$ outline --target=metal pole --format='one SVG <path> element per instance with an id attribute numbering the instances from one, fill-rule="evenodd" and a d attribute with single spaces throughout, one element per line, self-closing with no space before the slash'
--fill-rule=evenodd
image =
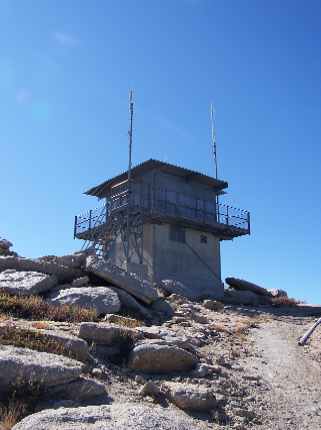
<path id="1" fill-rule="evenodd" d="M 215 179 L 218 179 L 218 171 L 217 150 L 216 138 L 215 129 L 215 119 L 213 103 L 211 103 L 210 108 L 211 129 L 212 152 L 213 153 L 215 169 Z M 216 219 L 219 224 L 218 210 L 219 212 L 219 198 L 217 193 L 216 198 Z"/>
<path id="2" fill-rule="evenodd" d="M 129 271 L 130 249 L 130 222 L 131 188 L 131 180 L 132 158 L 132 145 L 133 123 L 133 94 L 132 89 L 129 94 L 129 104 L 130 124 L 128 133 L 129 137 L 129 153 L 128 176 L 128 182 L 127 205 L 127 235 L 126 264 L 126 268 L 127 272 Z"/>

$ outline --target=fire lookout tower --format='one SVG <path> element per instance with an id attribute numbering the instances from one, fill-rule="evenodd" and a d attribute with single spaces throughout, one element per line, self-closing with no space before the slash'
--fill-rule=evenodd
<path id="1" fill-rule="evenodd" d="M 250 215 L 248 211 L 237 209 L 218 202 L 217 196 L 221 195 L 228 186 L 227 182 L 172 164 L 150 159 L 132 168 L 129 179 L 128 170 L 84 192 L 103 201 L 103 205 L 86 213 L 75 217 L 74 228 L 74 237 L 86 241 L 87 245 L 95 249 L 98 256 L 110 265 L 134 274 L 141 279 L 147 279 L 155 282 L 166 279 L 179 280 L 189 288 L 193 297 L 220 297 L 224 294 L 221 280 L 220 241 L 232 239 L 239 236 L 250 234 Z"/>

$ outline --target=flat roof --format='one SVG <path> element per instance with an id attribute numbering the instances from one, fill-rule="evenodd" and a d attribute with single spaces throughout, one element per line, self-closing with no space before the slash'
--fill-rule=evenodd
<path id="1" fill-rule="evenodd" d="M 153 159 L 149 159 L 133 167 L 131 173 L 133 179 L 143 173 L 155 169 L 174 175 L 191 179 L 209 186 L 221 191 L 222 190 L 228 187 L 228 183 L 222 180 L 218 180 L 212 177 L 199 172 L 175 165 L 157 160 Z M 87 190 L 84 194 L 94 196 L 101 198 L 105 196 L 111 187 L 118 183 L 126 180 L 128 175 L 128 171 L 124 172 L 111 178 L 98 185 Z"/>

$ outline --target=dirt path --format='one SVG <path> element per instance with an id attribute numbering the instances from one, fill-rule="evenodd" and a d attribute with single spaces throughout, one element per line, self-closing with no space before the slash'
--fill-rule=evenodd
<path id="1" fill-rule="evenodd" d="M 267 324 L 263 324 L 260 328 L 253 331 L 251 335 L 255 354 L 245 364 L 249 373 L 261 377 L 261 385 L 255 388 L 258 405 L 264 405 L 262 410 L 263 422 L 262 429 L 269 429 L 314 430 L 321 429 L 321 367 L 306 353 L 304 348 L 297 345 L 297 339 L 309 325 L 310 321 L 298 324 L 293 321 L 274 321 Z"/>

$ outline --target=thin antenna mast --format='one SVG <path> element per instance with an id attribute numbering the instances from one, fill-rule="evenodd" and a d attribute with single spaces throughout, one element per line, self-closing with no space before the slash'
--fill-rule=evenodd
<path id="1" fill-rule="evenodd" d="M 134 91 L 130 90 L 129 97 L 129 105 L 130 123 L 128 132 L 129 140 L 129 147 L 128 170 L 128 180 L 127 215 L 127 238 L 126 261 L 126 266 L 127 272 L 129 271 L 130 249 L 130 220 L 131 198 L 131 180 L 132 158 L 132 148 L 133 126 L 133 109 L 134 105 L 133 98 L 133 92 Z"/>
<path id="2" fill-rule="evenodd" d="M 217 151 L 216 137 L 215 130 L 215 116 L 213 104 L 211 102 L 210 108 L 211 128 L 211 129 L 212 151 L 214 159 L 215 169 L 215 179 L 218 179 L 218 170 Z"/>
<path id="3" fill-rule="evenodd" d="M 211 144 L 212 152 L 214 160 L 215 172 L 215 179 L 218 179 L 218 169 L 217 150 L 217 146 L 215 128 L 215 114 L 214 110 L 213 103 L 211 103 L 210 108 L 211 131 Z M 219 220 L 219 197 L 217 193 L 216 198 L 216 215 Z"/>

